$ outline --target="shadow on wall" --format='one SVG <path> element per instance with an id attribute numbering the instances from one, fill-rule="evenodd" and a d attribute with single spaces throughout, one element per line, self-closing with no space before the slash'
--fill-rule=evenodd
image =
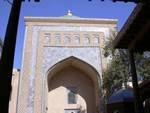
<path id="1" fill-rule="evenodd" d="M 48 97 L 50 100 L 54 102 L 49 104 L 51 105 L 55 103 L 55 101 L 60 103 L 62 102 L 62 104 L 60 104 L 60 107 L 64 106 L 63 105 L 63 104 L 68 103 L 67 94 L 69 90 L 70 92 L 70 88 L 75 88 L 75 90 L 74 90 L 78 96 L 77 97 L 77 103 L 75 104 L 79 104 L 78 109 L 80 109 L 80 113 L 96 113 L 96 109 L 95 98 L 96 100 L 95 93 L 95 89 L 93 81 L 90 78 L 87 74 L 76 68 L 72 66 L 67 66 L 69 67 L 66 67 L 60 71 L 56 73 L 56 75 L 49 79 L 48 82 L 48 86 L 49 92 Z M 59 108 L 59 105 L 57 105 L 58 106 Z"/>

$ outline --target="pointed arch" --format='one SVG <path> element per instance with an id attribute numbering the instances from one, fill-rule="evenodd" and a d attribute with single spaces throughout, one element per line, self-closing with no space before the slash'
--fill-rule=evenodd
<path id="1" fill-rule="evenodd" d="M 46 96 L 47 98 L 46 92 L 48 92 L 49 91 L 48 86 L 49 83 L 48 83 L 50 79 L 54 76 L 60 71 L 67 67 L 71 66 L 76 68 L 76 69 L 80 70 L 85 73 L 86 73 L 86 74 L 93 82 L 96 90 L 95 94 L 96 100 L 96 105 L 97 109 L 100 109 L 100 99 L 101 101 L 100 96 L 100 92 L 101 88 L 100 84 L 101 80 L 100 78 L 101 78 L 97 70 L 90 64 L 76 57 L 72 56 L 71 56 L 67 58 L 58 62 L 48 69 L 48 70 L 44 78 L 44 82 L 43 86 L 44 85 L 43 89 L 44 93 L 43 93 L 44 95 L 42 97 L 43 103 L 47 101 Z M 47 102 L 44 106 L 43 104 L 43 110 L 45 110 L 47 106 Z"/>
<path id="2" fill-rule="evenodd" d="M 91 79 L 92 79 L 95 83 L 98 79 L 100 83 L 101 82 L 101 78 L 97 70 L 90 64 L 76 57 L 72 56 L 69 57 L 64 59 L 60 61 L 55 64 L 50 68 L 49 69 L 47 72 L 47 75 L 46 73 L 47 77 L 52 77 L 56 73 L 62 69 L 68 66 L 71 66 L 76 67 L 76 68 L 81 70 L 87 74 L 88 74 Z M 48 75 L 52 75 L 50 76 L 48 76 Z"/>

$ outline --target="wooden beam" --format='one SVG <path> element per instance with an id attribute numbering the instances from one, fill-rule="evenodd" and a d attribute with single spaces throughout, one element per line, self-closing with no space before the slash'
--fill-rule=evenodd
<path id="1" fill-rule="evenodd" d="M 0 92 L 1 90 L 0 97 L 0 113 L 8 113 L 9 100 L 11 88 L 12 71 L 13 67 L 14 56 L 16 40 L 18 26 L 20 10 L 21 8 L 21 0 L 13 0 L 13 2 L 10 14 L 9 19 L 7 26 L 4 42 L 2 53 L 2 55 L 0 61 Z"/>
<path id="2" fill-rule="evenodd" d="M 135 113 L 144 113 L 144 110 L 142 100 L 139 89 L 138 83 L 136 70 L 134 58 L 134 54 L 133 51 L 130 50 L 129 53 L 129 59 L 131 68 L 130 72 L 131 70 L 132 82 L 133 88 L 135 99 Z"/>
<path id="3" fill-rule="evenodd" d="M 143 39 L 148 37 L 144 37 L 146 33 L 148 33 L 150 29 L 150 22 L 148 22 L 146 23 L 145 24 L 142 28 L 139 28 L 139 30 L 138 34 L 134 35 L 137 37 L 133 39 L 135 40 L 132 40 L 132 42 L 128 44 L 128 49 L 131 50 L 137 49 L 139 48 L 135 46 L 139 46 L 137 45 L 143 40 L 145 40 Z M 144 46 L 143 44 L 142 46 Z"/>

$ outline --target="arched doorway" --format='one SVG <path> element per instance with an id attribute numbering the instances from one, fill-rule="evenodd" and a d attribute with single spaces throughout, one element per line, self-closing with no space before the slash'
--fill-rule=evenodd
<path id="1" fill-rule="evenodd" d="M 58 63 L 51 68 L 48 73 L 46 87 L 47 89 L 45 93 L 46 99 L 46 105 L 47 113 L 96 113 L 99 111 L 100 99 L 99 93 L 100 95 L 99 86 L 99 77 L 98 73 L 92 66 L 87 63 L 86 63 L 81 60 L 74 57 L 70 57 Z"/>

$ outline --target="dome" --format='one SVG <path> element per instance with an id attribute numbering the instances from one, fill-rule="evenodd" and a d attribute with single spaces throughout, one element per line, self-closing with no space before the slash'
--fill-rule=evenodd
<path id="1" fill-rule="evenodd" d="M 111 95 L 109 98 L 108 103 L 109 104 L 123 102 L 130 102 L 134 101 L 134 95 L 132 89 L 121 89 Z"/>

